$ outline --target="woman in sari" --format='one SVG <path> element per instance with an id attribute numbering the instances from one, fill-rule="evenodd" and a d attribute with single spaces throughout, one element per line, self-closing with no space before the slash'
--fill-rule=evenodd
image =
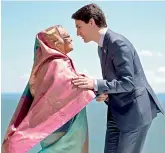
<path id="1" fill-rule="evenodd" d="M 94 99 L 95 95 L 92 90 L 83 90 L 75 88 L 71 82 L 72 78 L 80 74 L 77 74 L 71 59 L 66 54 L 73 50 L 71 38 L 67 32 L 62 26 L 56 25 L 45 30 L 37 34 L 34 50 L 34 63 L 29 81 L 22 95 L 15 112 L 8 127 L 2 147 L 2 153 L 25 153 L 38 143 L 40 142 L 42 148 L 38 153 L 88 153 L 88 129 L 86 111 L 85 106 Z"/>

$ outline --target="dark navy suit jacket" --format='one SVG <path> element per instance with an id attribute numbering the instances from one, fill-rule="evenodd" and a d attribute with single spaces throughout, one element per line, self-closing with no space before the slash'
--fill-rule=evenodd
<path id="1" fill-rule="evenodd" d="M 136 51 L 130 41 L 123 36 L 112 31 L 108 30 L 105 35 L 102 49 L 101 50 L 101 64 L 102 70 L 103 80 L 97 80 L 98 90 L 99 94 L 106 92 L 108 92 L 109 97 L 109 101 L 107 102 L 108 106 L 108 110 L 112 115 L 118 127 L 122 131 L 128 131 L 150 123 L 154 117 L 156 117 L 158 112 L 164 112 L 154 92 L 148 82 L 145 76 L 140 60 Z"/>

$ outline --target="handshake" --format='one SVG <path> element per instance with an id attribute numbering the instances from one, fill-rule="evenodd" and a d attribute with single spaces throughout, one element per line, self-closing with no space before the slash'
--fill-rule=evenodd
<path id="1" fill-rule="evenodd" d="M 97 102 L 108 101 L 108 94 L 106 93 L 102 93 L 104 94 L 99 95 L 99 98 L 98 96 L 96 100 Z"/>

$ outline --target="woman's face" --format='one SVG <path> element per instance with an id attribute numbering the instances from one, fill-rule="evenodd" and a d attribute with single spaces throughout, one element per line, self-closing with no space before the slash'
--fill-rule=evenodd
<path id="1" fill-rule="evenodd" d="M 70 36 L 66 30 L 62 27 L 61 26 L 57 26 L 57 28 L 59 32 L 62 39 L 61 42 L 62 43 L 61 46 L 63 43 L 63 50 L 65 51 L 65 55 L 66 54 L 73 50 L 72 40 Z"/>
<path id="2" fill-rule="evenodd" d="M 64 38 L 64 46 L 66 54 L 73 50 L 73 46 L 71 37 L 69 36 L 66 38 Z"/>
<path id="3" fill-rule="evenodd" d="M 54 49 L 56 49 L 61 52 L 65 54 L 66 54 L 73 50 L 72 40 L 70 36 L 66 30 L 61 26 L 55 26 L 57 27 L 50 28 L 46 30 L 47 35 L 46 38 L 46 42 L 48 42 L 49 46 Z"/>

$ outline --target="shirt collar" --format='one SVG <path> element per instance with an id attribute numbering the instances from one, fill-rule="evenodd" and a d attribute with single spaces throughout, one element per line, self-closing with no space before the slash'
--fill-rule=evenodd
<path id="1" fill-rule="evenodd" d="M 104 37 L 107 31 L 107 28 L 104 28 L 100 30 L 100 35 L 101 33 L 100 39 L 98 44 L 101 48 L 103 45 Z"/>

